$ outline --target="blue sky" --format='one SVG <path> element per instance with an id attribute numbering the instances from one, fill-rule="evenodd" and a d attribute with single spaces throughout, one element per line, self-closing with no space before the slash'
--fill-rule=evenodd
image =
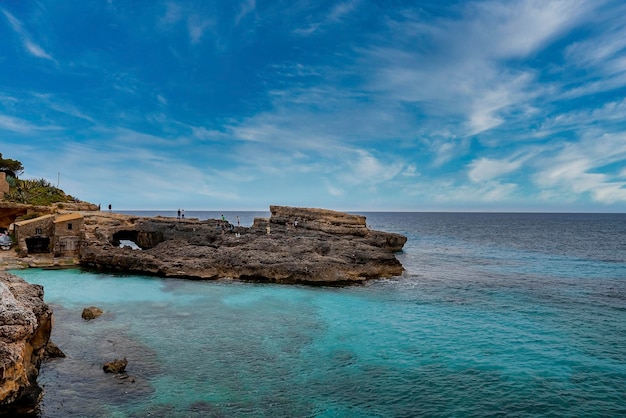
<path id="1" fill-rule="evenodd" d="M 597 0 L 387 1 L 260 0 L 184 1 L 136 0 L 48 1 L 0 1 L 0 152 L 25 164 L 24 178 L 46 178 L 69 193 L 84 200 L 123 209 L 262 210 L 273 204 L 365 211 L 565 211 L 626 212 L 626 2 Z"/>

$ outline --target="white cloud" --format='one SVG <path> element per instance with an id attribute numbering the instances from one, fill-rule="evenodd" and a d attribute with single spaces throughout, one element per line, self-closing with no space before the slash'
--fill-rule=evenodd
<path id="1" fill-rule="evenodd" d="M 22 22 L 6 10 L 2 9 L 3 13 L 9 22 L 14 31 L 17 33 L 25 49 L 32 55 L 36 57 L 51 60 L 54 58 L 49 54 L 39 45 L 33 41 L 30 34 L 24 28 Z"/>
<path id="2" fill-rule="evenodd" d="M 411 164 L 409 164 L 402 173 L 402 176 L 409 177 L 415 177 L 420 175 L 420 173 L 418 173 L 415 165 Z"/>
<path id="3" fill-rule="evenodd" d="M 24 45 L 29 52 L 34 56 L 40 58 L 42 58 L 52 60 L 53 58 L 47 53 L 41 47 L 30 40 L 28 39 L 24 39 L 23 41 Z"/>
<path id="4" fill-rule="evenodd" d="M 180 24 L 185 24 L 189 39 L 192 44 L 196 44 L 200 43 L 207 30 L 212 28 L 215 24 L 214 18 L 207 18 L 198 12 L 191 8 L 183 6 L 175 2 L 167 2 L 166 7 L 165 14 L 159 18 L 159 24 L 166 28 L 176 27 Z"/>
<path id="5" fill-rule="evenodd" d="M 320 19 L 311 23 L 304 27 L 298 28 L 293 32 L 296 34 L 302 36 L 310 36 L 330 25 L 341 23 L 343 18 L 347 16 L 359 7 L 360 0 L 349 0 L 337 4 L 324 16 Z"/>
<path id="6" fill-rule="evenodd" d="M 221 131 L 215 130 L 210 130 L 204 127 L 196 127 L 191 127 L 193 139 L 194 138 L 201 141 L 215 141 L 229 139 L 230 137 L 229 135 Z"/>
<path id="7" fill-rule="evenodd" d="M 347 159 L 347 164 L 350 169 L 349 173 L 343 173 L 340 177 L 343 181 L 352 184 L 362 184 L 364 183 L 372 185 L 383 183 L 390 180 L 400 174 L 404 168 L 404 164 L 396 161 L 388 163 L 384 163 L 365 150 L 354 150 L 353 156 L 345 155 Z"/>
<path id="8" fill-rule="evenodd" d="M 544 91 L 537 85 L 535 73 L 511 66 L 506 60 L 523 58 L 540 50 L 562 33 L 577 24 L 592 7 L 591 3 L 580 1 L 550 1 L 525 1 L 472 3 L 465 8 L 463 18 L 458 20 L 442 19 L 426 22 L 420 15 L 406 14 L 404 21 L 389 21 L 390 32 L 388 38 L 380 39 L 379 46 L 369 48 L 362 65 L 371 70 L 370 91 L 383 93 L 393 99 L 413 104 L 432 117 L 445 117 L 447 121 L 457 120 L 456 135 L 475 135 L 506 123 L 513 112 L 520 112 L 531 107 L 529 102 Z"/>
<path id="9" fill-rule="evenodd" d="M 165 25 L 172 25 L 179 22 L 183 18 L 184 14 L 182 7 L 178 4 L 174 2 L 167 2 L 165 14 L 161 17 L 160 22 Z"/>
<path id="10" fill-rule="evenodd" d="M 468 174 L 471 181 L 476 182 L 480 182 L 492 180 L 496 178 L 514 171 L 520 168 L 522 164 L 521 160 L 514 161 L 496 160 L 485 158 L 482 158 L 472 161 L 469 166 L 470 170 Z"/>
<path id="11" fill-rule="evenodd" d="M 0 129 L 21 133 L 30 133 L 36 131 L 37 127 L 33 125 L 26 121 L 16 118 L 9 116 L 4 115 L 0 115 Z"/>
<path id="12" fill-rule="evenodd" d="M 563 145 L 556 155 L 545 155 L 538 163 L 540 168 L 534 177 L 535 183 L 544 188 L 551 189 L 555 188 L 578 194 L 589 194 L 594 201 L 606 204 L 611 204 L 617 202 L 626 202 L 626 182 L 620 177 L 619 173 L 612 174 L 604 171 L 603 167 L 620 162 L 626 161 L 626 132 L 617 134 L 606 134 L 595 136 L 590 134 L 577 143 L 570 143 Z"/>
<path id="13" fill-rule="evenodd" d="M 59 127 L 50 125 L 46 126 L 42 125 L 36 125 L 29 121 L 14 117 L 0 114 L 0 130 L 4 130 L 18 133 L 23 134 L 32 134 L 37 132 L 46 131 L 58 130 Z"/>
<path id="14" fill-rule="evenodd" d="M 336 197 L 343 196 L 345 192 L 343 189 L 333 185 L 328 184 L 327 186 L 329 194 Z"/>
<path id="15" fill-rule="evenodd" d="M 626 119 L 626 99 L 604 103 L 601 107 L 584 109 L 561 113 L 546 119 L 538 131 L 535 135 L 539 137 L 550 135 L 563 130 L 570 129 L 583 129 L 589 126 L 600 124 L 606 125 L 609 122 L 613 122 L 620 123 Z"/>
<path id="16" fill-rule="evenodd" d="M 480 184 L 460 184 L 455 182 L 444 180 L 432 180 L 434 181 L 418 183 L 412 186 L 407 189 L 407 193 L 414 196 L 419 196 L 422 200 L 430 205 L 434 203 L 446 205 L 452 204 L 462 209 L 467 209 L 469 205 L 479 205 L 484 203 L 493 204 L 510 204 L 515 203 L 514 198 L 514 192 L 518 189 L 518 185 L 511 183 L 502 183 L 495 181 L 487 181 Z"/>
<path id="17" fill-rule="evenodd" d="M 491 1 L 471 3 L 468 9 L 467 15 L 468 19 L 460 23 L 451 24 L 451 29 L 457 28 L 462 30 L 450 35 L 457 37 L 458 45 L 469 48 L 469 54 L 483 54 L 488 57 L 503 58 L 524 57 L 543 47 L 558 34 L 574 25 L 588 14 L 594 7 L 594 3 L 583 0 L 561 0 L 553 1 L 531 0 L 518 0 L 514 1 Z M 462 36 L 466 41 L 461 41 Z"/>
<path id="18" fill-rule="evenodd" d="M 609 76 L 626 70 L 624 66 L 624 51 L 626 48 L 626 26 L 622 18 L 624 12 L 626 14 L 626 7 L 622 6 L 622 11 L 613 11 L 614 16 L 607 16 L 599 27 L 603 30 L 596 29 L 597 33 L 592 33 L 588 38 L 572 44 L 565 49 L 565 56 L 571 65 L 584 68 L 592 68 L 598 70 L 605 76 Z"/>
<path id="19" fill-rule="evenodd" d="M 187 23 L 190 39 L 192 44 L 196 44 L 200 42 L 206 30 L 214 25 L 214 21 L 210 19 L 205 19 L 199 16 L 190 16 Z"/>
<path id="20" fill-rule="evenodd" d="M 156 97 L 157 101 L 161 104 L 163 105 L 167 105 L 168 101 L 167 100 L 163 95 L 159 94 L 157 94 Z"/>

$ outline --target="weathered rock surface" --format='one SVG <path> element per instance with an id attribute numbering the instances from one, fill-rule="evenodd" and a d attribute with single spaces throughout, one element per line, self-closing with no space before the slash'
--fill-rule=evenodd
<path id="1" fill-rule="evenodd" d="M 15 409 L 22 412 L 35 408 L 42 392 L 36 381 L 42 359 L 46 356 L 52 326 L 52 310 L 43 302 L 43 287 L 29 284 L 17 276 L 0 272 L 0 412 Z"/>
<path id="2" fill-rule="evenodd" d="M 371 230 L 367 227 L 365 217 L 330 210 L 271 206 L 269 219 L 255 219 L 252 227 L 236 227 L 226 222 L 212 219 L 204 221 L 191 219 L 179 220 L 171 218 L 146 218 L 101 212 L 87 213 L 84 218 L 85 234 L 80 253 L 80 264 L 100 269 L 153 274 L 168 277 L 211 279 L 226 278 L 283 283 L 340 284 L 359 282 L 369 279 L 401 275 L 404 269 L 393 253 L 401 250 L 407 238 L 402 235 Z M 130 240 L 142 247 L 142 251 L 119 247 L 119 240 Z"/>

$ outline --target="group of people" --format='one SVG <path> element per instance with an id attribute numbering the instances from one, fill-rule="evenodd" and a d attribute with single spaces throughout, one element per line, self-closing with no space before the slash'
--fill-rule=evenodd
<path id="1" fill-rule="evenodd" d="M 184 219 L 185 215 L 185 210 L 183 209 L 178 209 L 178 215 L 177 217 L 180 221 L 180 219 Z"/>

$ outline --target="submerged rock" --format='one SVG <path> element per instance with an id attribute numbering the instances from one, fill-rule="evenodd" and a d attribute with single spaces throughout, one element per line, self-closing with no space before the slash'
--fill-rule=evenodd
<path id="1" fill-rule="evenodd" d="M 92 306 L 83 309 L 81 316 L 83 319 L 88 321 L 94 319 L 95 319 L 102 315 L 103 311 L 99 308 L 94 306 Z"/>
<path id="2" fill-rule="evenodd" d="M 122 359 L 116 359 L 112 361 L 108 362 L 103 365 L 103 369 L 105 373 L 112 373 L 117 374 L 124 373 L 128 362 L 127 362 L 126 358 Z"/>
<path id="3" fill-rule="evenodd" d="M 331 284 L 347 284 L 375 278 L 397 276 L 403 273 L 403 267 L 393 253 L 402 249 L 407 239 L 403 235 L 370 230 L 367 226 L 365 217 L 330 210 L 271 206 L 271 217 L 267 219 L 256 218 L 252 227 L 233 226 L 229 221 L 212 219 L 201 221 L 192 219 L 148 218 L 98 212 L 85 215 L 85 234 L 80 253 L 81 264 L 98 269 L 153 274 L 168 277 L 207 279 L 230 278 L 244 280 L 286 283 Z M 131 240 L 145 251 L 120 250 L 119 243 L 123 240 Z"/>
<path id="4" fill-rule="evenodd" d="M 34 410 L 42 394 L 42 390 L 38 385 L 36 380 L 41 362 L 45 358 L 46 349 L 49 345 L 52 325 L 52 311 L 43 301 L 43 286 L 33 285 L 16 276 L 0 271 L 0 412 L 15 411 L 22 413 Z"/>

